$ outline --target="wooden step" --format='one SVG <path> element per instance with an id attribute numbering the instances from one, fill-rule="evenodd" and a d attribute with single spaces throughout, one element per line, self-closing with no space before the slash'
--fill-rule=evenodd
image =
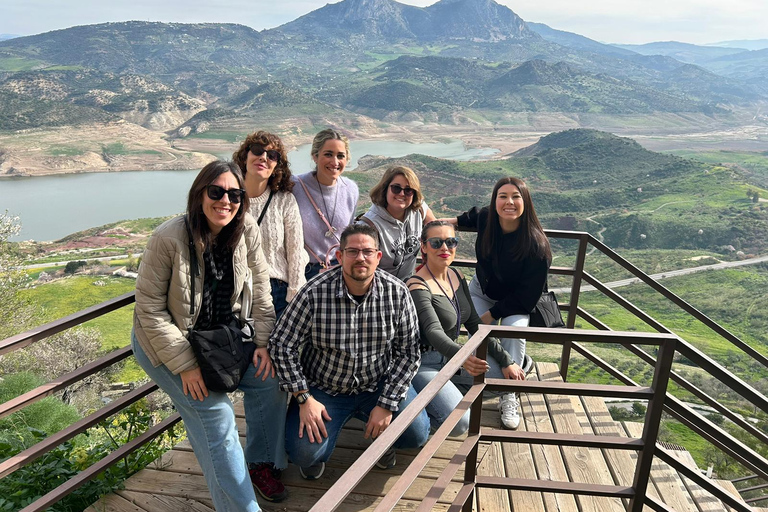
<path id="1" fill-rule="evenodd" d="M 605 459 L 600 449 L 592 448 L 562 446 L 561 450 L 571 482 L 610 485 L 614 485 L 614 481 Z M 573 397 L 561 395 L 544 395 L 552 417 L 553 427 L 557 433 L 584 434 L 579 417 L 584 415 L 583 408 L 577 397 Z M 596 512 L 625 512 L 625 507 L 620 499 L 580 495 L 576 497 L 581 509 Z M 540 363 L 537 365 L 540 381 L 562 381 L 557 365 L 553 363 Z"/>

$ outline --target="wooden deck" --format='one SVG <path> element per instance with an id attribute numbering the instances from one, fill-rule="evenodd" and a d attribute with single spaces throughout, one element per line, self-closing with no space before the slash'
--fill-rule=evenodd
<path id="1" fill-rule="evenodd" d="M 567 481 L 601 484 L 631 485 L 635 467 L 635 454 L 625 451 L 504 443 L 485 443 L 481 448 L 478 459 L 480 475 Z M 125 482 L 125 488 L 103 498 L 88 508 L 86 512 L 211 512 L 213 508 L 205 482 L 189 444 L 185 441 Z M 531 394 L 520 397 L 524 417 L 519 429 L 529 431 L 640 437 L 642 424 L 622 424 L 613 421 L 602 399 L 588 397 L 546 396 Z M 362 437 L 362 423 L 353 421 L 345 427 L 323 477 L 315 481 L 303 481 L 296 467 L 291 465 L 283 474 L 283 481 L 290 493 L 289 498 L 280 504 L 260 502 L 264 511 L 305 512 L 371 443 Z M 476 495 L 475 510 L 486 512 L 624 512 L 626 504 L 618 499 L 523 491 L 481 490 Z M 663 462 L 655 461 L 647 493 L 679 512 L 725 512 L 727 507 L 698 486 L 683 478 Z M 383 471 L 374 468 L 348 498 L 339 510 L 344 512 L 372 510 L 412 459 L 415 451 L 398 451 L 396 469 Z M 444 443 L 395 510 L 400 511 L 414 510 L 459 446 L 463 438 L 453 438 Z M 483 426 L 498 427 L 497 399 L 487 399 L 482 419 Z M 556 364 L 540 363 L 531 378 L 543 380 L 560 380 Z M 462 483 L 457 479 L 445 492 L 434 510 L 447 510 Z M 676 450 L 676 456 L 691 466 L 696 465 L 688 452 Z M 245 433 L 244 418 L 240 415 L 240 432 Z M 735 492 L 729 481 L 722 486 Z"/>

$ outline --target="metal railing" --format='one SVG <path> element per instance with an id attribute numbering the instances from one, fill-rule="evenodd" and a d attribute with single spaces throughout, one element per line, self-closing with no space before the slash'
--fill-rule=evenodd
<path id="1" fill-rule="evenodd" d="M 762 479 L 768 480 L 768 461 L 722 429 L 669 394 L 658 395 L 670 379 L 730 420 L 764 445 L 768 445 L 768 436 L 672 370 L 672 354 L 678 352 L 720 380 L 757 408 L 768 412 L 768 399 L 742 380 L 677 336 L 656 320 L 584 271 L 584 266 L 590 245 L 741 350 L 758 365 L 768 370 L 768 358 L 722 327 L 587 233 L 547 230 L 548 237 L 579 242 L 574 267 L 551 267 L 550 274 L 572 277 L 570 301 L 560 306 L 567 314 L 567 329 L 500 328 L 482 327 L 413 402 L 339 480 L 312 510 L 332 510 L 331 503 L 340 503 L 398 436 L 450 378 L 474 349 L 485 357 L 485 335 L 512 331 L 532 341 L 561 344 L 561 384 L 478 380 L 456 410 L 439 429 L 375 510 L 392 510 L 407 488 L 406 481 L 415 478 L 467 409 L 471 409 L 470 434 L 435 485 L 444 487 L 462 464 L 466 463 L 465 483 L 455 503 L 466 503 L 477 488 L 506 486 L 517 489 L 572 493 L 579 492 L 628 498 L 633 512 L 644 502 L 636 498 L 647 484 L 651 457 L 655 455 L 734 509 L 747 512 L 743 504 L 704 477 L 675 460 L 666 450 L 655 443 L 662 411 L 670 414 Z M 639 450 L 640 454 L 633 487 L 586 486 L 582 484 L 527 481 L 502 481 L 474 475 L 478 442 L 482 439 L 559 444 L 570 440 L 583 446 L 609 447 L 610 438 L 555 439 L 541 434 L 495 433 L 479 427 L 483 392 L 511 386 L 518 391 L 572 393 L 601 396 L 643 396 L 650 401 L 646 417 L 646 428 L 640 441 L 615 441 L 611 448 Z M 59 444 L 72 438 L 156 390 L 156 384 L 150 383 L 129 393 L 54 435 L 0 463 L 0 479 L 33 462 Z M 178 415 L 174 415 L 112 453 L 71 480 L 24 508 L 23 512 L 42 511 L 179 421 Z M 582 282 L 589 284 L 659 332 L 640 333 L 614 332 L 578 305 Z M 11 352 L 134 302 L 133 292 L 124 295 L 0 342 L 0 355 Z M 0 405 L 0 419 L 17 411 L 130 356 L 131 347 L 124 347 L 70 373 Z M 581 344 L 598 341 L 623 346 L 655 369 L 652 387 L 643 388 Z M 566 379 L 573 350 L 585 357 L 626 385 L 609 387 L 569 383 Z M 578 316 L 599 330 L 595 331 L 574 330 Z M 655 358 L 640 347 L 651 342 L 660 346 L 659 357 Z M 645 504 L 656 510 L 667 510 L 664 505 L 646 497 Z M 434 503 L 436 491 L 428 493 L 424 503 Z M 458 265 L 473 267 L 475 262 L 457 260 Z M 751 503 L 766 498 L 748 499 Z M 428 510 L 423 503 L 418 510 Z"/>

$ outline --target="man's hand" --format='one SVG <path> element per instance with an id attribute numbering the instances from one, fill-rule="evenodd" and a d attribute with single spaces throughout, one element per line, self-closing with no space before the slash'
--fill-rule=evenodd
<path id="1" fill-rule="evenodd" d="M 253 364 L 256 369 L 256 377 L 262 376 L 262 381 L 266 380 L 268 376 L 275 377 L 275 370 L 270 358 L 266 346 L 255 350 L 253 358 Z"/>
<path id="2" fill-rule="evenodd" d="M 484 360 L 477 357 L 471 354 L 467 359 L 462 366 L 467 372 L 474 377 L 486 372 L 489 368 L 488 363 Z"/>
<path id="3" fill-rule="evenodd" d="M 203 380 L 201 371 L 199 367 L 195 367 L 195 368 L 181 372 L 180 375 L 183 386 L 183 391 L 185 395 L 191 395 L 192 400 L 198 400 L 203 401 L 208 395 L 208 390 Z"/>
<path id="4" fill-rule="evenodd" d="M 328 436 L 324 421 L 329 421 L 332 419 L 328 413 L 324 405 L 310 396 L 305 403 L 299 406 L 299 414 L 300 418 L 299 431 L 299 438 L 303 438 L 304 429 L 306 428 L 307 435 L 310 443 L 319 443 Z"/>
<path id="5" fill-rule="evenodd" d="M 522 369 L 517 363 L 513 363 L 513 364 L 501 369 L 505 379 L 521 380 L 525 380 L 525 374 Z"/>
<path id="6" fill-rule="evenodd" d="M 393 412 L 377 405 L 371 412 L 367 423 L 364 436 L 366 439 L 371 438 L 376 439 L 389 425 L 392 418 Z"/>

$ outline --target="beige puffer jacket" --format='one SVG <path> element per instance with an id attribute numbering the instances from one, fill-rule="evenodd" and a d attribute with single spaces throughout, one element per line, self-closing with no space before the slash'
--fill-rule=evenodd
<path id="1" fill-rule="evenodd" d="M 195 316 L 190 315 L 191 279 L 188 238 L 183 215 L 167 221 L 157 228 L 150 238 L 142 258 L 136 285 L 136 300 L 133 325 L 136 338 L 154 366 L 164 364 L 174 374 L 197 367 L 196 358 L 186 338 L 187 330 L 195 324 L 202 300 L 204 266 L 201 246 L 196 247 L 200 270 L 195 286 Z M 233 252 L 233 262 L 235 285 L 231 300 L 233 313 L 240 315 L 241 299 L 248 267 L 252 270 L 253 294 L 251 316 L 254 320 L 254 342 L 260 347 L 266 347 L 269 335 L 275 323 L 275 314 L 272 302 L 268 266 L 262 252 L 260 231 L 256 222 L 250 214 L 246 214 L 245 233 Z"/>

